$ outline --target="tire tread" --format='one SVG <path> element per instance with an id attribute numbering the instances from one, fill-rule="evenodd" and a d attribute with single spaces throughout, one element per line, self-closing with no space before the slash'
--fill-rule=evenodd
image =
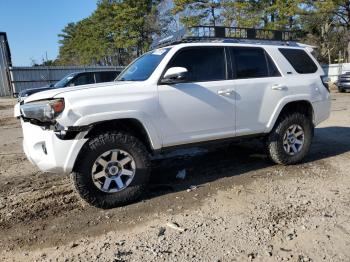
<path id="1" fill-rule="evenodd" d="M 124 205 L 132 202 L 139 198 L 143 194 L 146 189 L 149 176 L 149 169 L 150 165 L 149 158 L 149 154 L 144 145 L 135 137 L 123 132 L 106 132 L 108 133 L 101 134 L 91 138 L 84 146 L 78 160 L 75 170 L 72 173 L 71 177 L 75 190 L 80 196 L 80 197 L 93 206 L 106 209 Z M 140 183 L 126 188 L 119 192 L 110 194 L 102 192 L 96 188 L 90 188 L 95 186 L 88 182 L 87 178 L 90 174 L 86 167 L 86 154 L 97 151 L 102 147 L 109 146 L 112 144 L 117 144 L 127 146 L 130 151 L 134 152 L 133 157 L 136 155 L 143 166 L 142 178 L 139 178 Z M 137 174 L 141 171 L 137 170 Z"/>
<path id="2" fill-rule="evenodd" d="M 308 152 L 310 147 L 313 134 L 314 125 L 309 117 L 302 113 L 296 112 L 292 112 L 290 113 L 286 113 L 281 116 L 273 129 L 270 133 L 267 138 L 266 145 L 268 157 L 274 162 L 278 164 L 285 165 L 295 164 L 301 162 Z M 305 135 L 305 139 L 302 151 L 298 154 L 294 156 L 289 156 L 284 150 L 280 140 L 284 133 L 284 129 L 293 124 L 294 123 L 302 124 L 304 131 Z"/>

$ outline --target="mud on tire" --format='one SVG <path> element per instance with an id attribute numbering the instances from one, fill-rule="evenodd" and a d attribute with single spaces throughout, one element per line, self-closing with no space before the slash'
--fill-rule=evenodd
<path id="1" fill-rule="evenodd" d="M 268 136 L 266 140 L 266 145 L 267 153 L 270 159 L 274 162 L 278 164 L 287 165 L 299 163 L 307 154 L 310 148 L 314 132 L 314 126 L 311 118 L 301 113 L 288 113 L 281 116 L 281 117 L 273 129 Z M 304 142 L 299 152 L 294 155 L 288 154 L 285 149 L 283 140 L 288 128 L 294 125 L 298 125 L 303 129 L 304 133 Z"/>
<path id="2" fill-rule="evenodd" d="M 87 202 L 93 206 L 106 209 L 124 205 L 132 202 L 138 199 L 144 192 L 147 186 L 149 178 L 149 155 L 143 143 L 142 143 L 136 138 L 126 133 L 116 132 L 109 132 L 92 138 L 85 144 L 79 156 L 71 177 L 75 188 L 79 195 Z M 128 152 L 133 159 L 135 166 L 135 171 L 131 182 L 123 189 L 117 192 L 104 192 L 99 188 L 98 188 L 93 180 L 92 171 L 96 160 L 104 153 L 116 149 Z"/>

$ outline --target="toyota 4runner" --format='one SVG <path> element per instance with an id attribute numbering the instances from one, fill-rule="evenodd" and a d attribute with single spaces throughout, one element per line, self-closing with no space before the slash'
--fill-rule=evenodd
<path id="1" fill-rule="evenodd" d="M 268 156 L 275 163 L 286 165 L 299 163 L 308 152 L 312 141 L 315 126 L 330 116 L 330 94 L 322 80 L 324 72 L 311 53 L 311 47 L 287 41 L 265 41 L 257 39 L 220 39 L 216 36 L 211 38 L 207 36 L 203 40 L 193 37 L 169 42 L 163 41 L 162 47 L 154 49 L 138 58 L 127 67 L 114 82 L 51 90 L 34 94 L 15 106 L 15 116 L 21 118 L 24 151 L 30 161 L 44 171 L 53 172 L 72 173 L 72 180 L 79 195 L 89 203 L 97 207 L 108 208 L 126 204 L 141 196 L 147 186 L 150 170 L 150 158 L 154 152 L 168 148 L 212 141 L 218 141 L 256 136 L 264 139 Z"/>

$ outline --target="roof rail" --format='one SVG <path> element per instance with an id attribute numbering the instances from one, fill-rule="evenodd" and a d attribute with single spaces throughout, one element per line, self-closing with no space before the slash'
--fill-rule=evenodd
<path id="1" fill-rule="evenodd" d="M 259 29 L 249 28 L 235 27 L 213 26 L 191 26 L 193 27 L 184 28 L 178 31 L 166 36 L 161 38 L 155 39 L 151 46 L 151 49 L 157 48 L 180 43 L 218 41 L 226 42 L 238 40 L 250 40 L 268 42 L 266 41 L 271 41 L 275 44 L 283 42 L 283 43 L 291 41 L 297 41 L 298 31 L 287 31 L 277 30 Z"/>

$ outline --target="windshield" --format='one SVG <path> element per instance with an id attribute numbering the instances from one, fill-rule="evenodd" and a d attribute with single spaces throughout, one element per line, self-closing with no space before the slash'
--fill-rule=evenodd
<path id="1" fill-rule="evenodd" d="M 57 88 L 64 87 L 65 87 L 70 80 L 73 79 L 76 74 L 77 73 L 73 73 L 71 74 L 70 74 L 66 76 L 62 79 L 53 85 L 53 87 Z"/>
<path id="2" fill-rule="evenodd" d="M 132 63 L 117 77 L 116 81 L 142 81 L 148 79 L 159 64 L 171 48 L 162 48 L 164 49 L 160 49 L 154 50 L 143 55 L 137 59 Z"/>

